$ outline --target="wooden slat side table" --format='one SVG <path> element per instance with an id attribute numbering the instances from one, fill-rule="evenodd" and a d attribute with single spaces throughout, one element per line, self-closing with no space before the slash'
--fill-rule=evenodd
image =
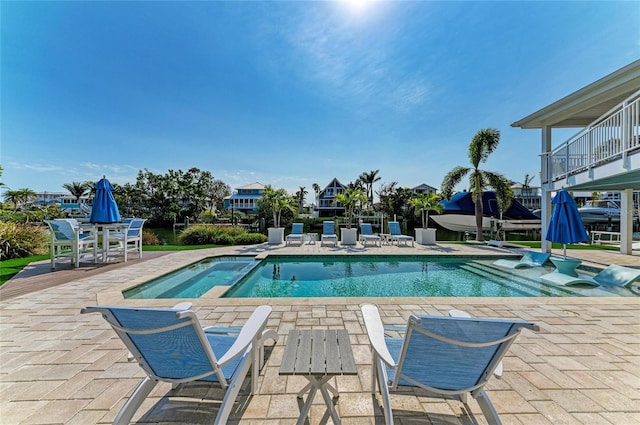
<path id="1" fill-rule="evenodd" d="M 303 376 L 310 382 L 297 394 L 299 399 L 309 390 L 309 394 L 302 408 L 297 425 L 303 424 L 307 417 L 316 392 L 320 390 L 332 419 L 336 425 L 341 423 L 329 392 L 338 398 L 339 392 L 327 382 L 334 376 L 343 375 L 357 375 L 356 366 L 347 331 L 342 329 L 339 330 L 290 330 L 279 373 L 281 375 L 296 375 Z"/>

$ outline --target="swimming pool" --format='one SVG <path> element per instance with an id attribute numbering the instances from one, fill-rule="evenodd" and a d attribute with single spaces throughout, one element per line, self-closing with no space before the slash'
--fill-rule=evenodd
<path id="1" fill-rule="evenodd" d="M 239 279 L 246 275 L 251 269 L 260 263 L 251 256 L 221 256 L 208 258 L 180 269 L 161 277 L 129 289 L 123 292 L 124 298 L 144 299 L 165 298 L 198 298 L 216 286 L 231 286 Z"/>
<path id="2" fill-rule="evenodd" d="M 575 296 L 635 296 L 630 290 L 622 288 L 566 288 L 543 284 L 539 280 L 539 275 L 553 271 L 553 266 L 519 270 L 515 273 L 493 266 L 496 257 L 408 256 L 270 256 L 262 261 L 256 261 L 251 257 L 220 257 L 207 259 L 189 266 L 185 270 L 195 270 L 186 279 L 178 275 L 179 271 L 161 278 L 161 282 L 152 281 L 126 291 L 125 298 L 197 298 L 214 286 L 232 286 L 222 298 L 346 297 L 552 297 Z"/>

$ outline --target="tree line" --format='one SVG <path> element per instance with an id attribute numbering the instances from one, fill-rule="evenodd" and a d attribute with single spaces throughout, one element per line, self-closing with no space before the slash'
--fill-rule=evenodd
<path id="1" fill-rule="evenodd" d="M 500 135 L 498 129 L 489 128 L 478 131 L 469 144 L 468 155 L 472 167 L 457 166 L 444 177 L 441 186 L 441 195 L 429 194 L 416 194 L 409 188 L 399 187 L 398 182 L 382 183 L 378 191 L 379 203 L 374 205 L 374 183 L 380 181 L 379 170 L 364 172 L 349 184 L 345 192 L 335 197 L 336 204 L 344 207 L 350 219 L 356 213 L 372 214 L 381 213 L 388 217 L 398 216 L 421 217 L 423 226 L 427 225 L 429 211 L 441 212 L 438 203 L 442 197 L 448 199 L 454 194 L 454 189 L 465 176 L 469 176 L 469 190 L 473 192 L 476 211 L 476 219 L 478 227 L 477 237 L 481 240 L 482 204 L 482 191 L 490 188 L 496 191 L 500 208 L 503 212 L 509 207 L 513 196 L 509 180 L 501 174 L 480 169 L 481 165 L 498 146 Z M 139 171 L 135 183 L 114 184 L 114 196 L 123 215 L 131 217 L 137 216 L 148 218 L 155 225 L 161 226 L 192 219 L 196 219 L 204 213 L 224 210 L 224 198 L 231 194 L 231 187 L 222 181 L 215 179 L 211 172 L 193 167 L 186 171 L 170 170 L 164 174 L 157 174 L 145 169 Z M 303 211 L 304 201 L 308 191 L 302 185 L 295 194 L 290 195 L 283 189 L 276 189 L 267 185 L 264 198 L 258 204 L 258 216 L 268 221 L 272 219 L 277 225 L 283 211 L 292 217 Z M 13 203 L 16 210 L 18 205 L 27 203 L 37 195 L 31 189 L 6 190 L 4 195 L 5 201 Z M 73 182 L 63 185 L 76 199 L 92 194 L 95 182 Z M 317 198 L 322 188 L 315 182 L 312 186 Z M 525 185 L 531 183 L 526 175 Z"/>

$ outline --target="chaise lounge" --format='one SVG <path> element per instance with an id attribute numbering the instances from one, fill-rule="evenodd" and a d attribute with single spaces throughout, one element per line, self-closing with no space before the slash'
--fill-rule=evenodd
<path id="1" fill-rule="evenodd" d="M 615 265 L 610 265 L 592 277 L 585 275 L 571 276 L 563 273 L 553 272 L 540 276 L 541 281 L 548 284 L 562 286 L 582 285 L 593 286 L 608 286 L 629 287 L 633 285 L 640 286 L 640 269 L 635 269 L 627 267 Z"/>
<path id="2" fill-rule="evenodd" d="M 304 236 L 303 230 L 304 224 L 302 223 L 293 223 L 292 226 L 292 232 L 288 235 L 286 236 L 286 240 L 285 242 L 287 246 L 290 243 L 298 241 L 301 246 L 303 244 Z"/>
<path id="3" fill-rule="evenodd" d="M 321 246 L 323 246 L 325 242 L 334 244 L 332 245 L 336 247 L 338 242 L 338 238 L 335 232 L 335 226 L 333 221 L 323 221 L 323 232 L 321 236 Z"/>
<path id="4" fill-rule="evenodd" d="M 401 233 L 399 222 L 395 221 L 389 221 L 388 223 L 391 242 L 395 241 L 399 245 L 401 241 L 407 246 L 410 241 L 413 247 L 414 245 L 414 238 L 411 236 L 405 235 Z"/>
<path id="5" fill-rule="evenodd" d="M 372 226 L 370 223 L 361 223 L 360 228 L 361 232 L 359 237 L 359 241 L 366 247 L 369 242 L 373 243 L 374 245 L 381 246 L 381 237 L 373 233 Z"/>
<path id="6" fill-rule="evenodd" d="M 500 259 L 494 262 L 493 265 L 506 268 L 513 269 L 527 268 L 538 267 L 543 266 L 546 261 L 550 258 L 550 253 L 545 253 L 532 251 L 528 250 L 518 261 L 504 259 Z"/>

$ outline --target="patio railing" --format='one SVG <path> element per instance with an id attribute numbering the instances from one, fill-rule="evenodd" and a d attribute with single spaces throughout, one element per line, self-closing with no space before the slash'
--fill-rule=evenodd
<path id="1" fill-rule="evenodd" d="M 619 159 L 625 159 L 631 152 L 640 151 L 640 90 L 621 103 L 552 151 L 547 165 L 549 169 L 546 175 L 551 177 L 551 181 L 557 181 L 570 176 Z"/>

